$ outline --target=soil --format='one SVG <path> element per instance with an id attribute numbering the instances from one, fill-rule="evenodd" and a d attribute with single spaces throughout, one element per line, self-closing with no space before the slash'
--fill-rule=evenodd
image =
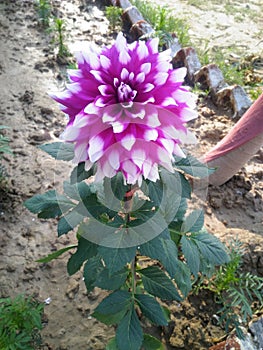
<path id="1" fill-rule="evenodd" d="M 91 293 L 87 294 L 80 272 L 72 277 L 67 276 L 66 265 L 68 255 L 46 264 L 37 263 L 36 260 L 66 245 L 74 243 L 76 239 L 73 233 L 58 239 L 56 232 L 56 220 L 41 220 L 27 211 L 23 205 L 24 200 L 37 193 L 42 193 L 50 189 L 60 189 L 63 179 L 67 179 L 72 166 L 64 162 L 56 162 L 36 147 L 40 144 L 57 140 L 66 123 L 66 119 L 57 106 L 48 96 L 47 92 L 65 88 L 66 66 L 74 61 L 70 58 L 64 62 L 57 60 L 54 45 L 50 44 L 51 36 L 41 28 L 33 0 L 2 0 L 0 6 L 0 35 L 1 39 L 0 70 L 2 84 L 0 96 L 1 124 L 11 127 L 6 132 L 10 139 L 13 156 L 5 156 L 4 164 L 9 175 L 7 182 L 1 189 L 0 217 L 1 225 L 0 257 L 0 297 L 14 296 L 19 293 L 32 294 L 42 301 L 46 301 L 43 336 L 43 349 L 62 350 L 102 350 L 114 333 L 114 329 L 95 320 L 90 315 L 105 293 L 97 288 Z M 263 244 L 262 223 L 263 154 L 261 150 L 229 181 L 221 187 L 210 187 L 205 190 L 195 190 L 194 205 L 203 205 L 206 214 L 205 223 L 209 231 L 226 241 L 236 237 L 245 243 L 247 249 L 245 259 L 247 270 L 263 276 L 262 242 Z M 211 295 L 203 293 L 198 296 L 192 296 L 180 305 L 173 303 L 169 305 L 172 321 L 168 327 L 163 329 L 154 328 L 146 324 L 147 331 L 159 336 L 166 344 L 168 349 L 207 349 L 225 333 L 216 323 L 213 315 L 218 311 Z M 55 15 L 66 19 L 67 44 L 80 40 L 94 41 L 99 45 L 110 44 L 115 36 L 110 33 L 103 9 L 99 2 L 91 1 L 71 0 L 69 1 L 53 1 Z M 216 108 L 208 96 L 200 94 L 198 104 L 199 118 L 190 125 L 199 139 L 199 147 L 194 154 L 200 156 L 218 142 L 234 124 L 231 111 Z M 249 35 L 245 40 L 247 46 L 253 48 L 255 44 Z M 247 31 L 253 27 L 250 21 Z M 227 33 L 221 27 L 222 35 Z M 255 0 L 252 6 L 258 6 Z"/>

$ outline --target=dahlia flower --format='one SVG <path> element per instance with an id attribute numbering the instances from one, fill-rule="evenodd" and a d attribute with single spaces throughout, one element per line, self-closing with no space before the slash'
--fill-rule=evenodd
<path id="1" fill-rule="evenodd" d="M 159 179 L 158 164 L 173 172 L 173 155 L 185 157 L 180 147 L 181 143 L 191 143 L 194 137 L 185 127 L 186 122 L 196 117 L 194 96 L 186 87 L 182 86 L 186 72 L 185 67 L 173 70 L 170 62 L 171 58 L 168 52 L 158 53 L 158 39 L 153 39 L 146 42 L 140 40 L 128 45 L 123 35 L 119 34 L 113 46 L 100 49 L 91 45 L 76 53 L 78 69 L 68 71 L 70 81 L 65 91 L 50 96 L 61 104 L 61 110 L 69 116 L 68 124 L 61 137 L 64 141 L 75 143 L 75 163 L 85 162 L 86 171 L 96 162 L 96 173 L 95 180 L 100 180 L 106 177 L 112 178 L 117 172 L 121 171 L 127 184 L 141 183 L 143 177 L 152 181 Z"/>

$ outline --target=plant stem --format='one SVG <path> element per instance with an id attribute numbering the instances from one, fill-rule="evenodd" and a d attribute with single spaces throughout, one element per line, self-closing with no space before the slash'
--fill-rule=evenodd
<path id="1" fill-rule="evenodd" d="M 136 256 L 135 256 L 131 263 L 131 267 L 132 279 L 132 296 L 133 294 L 133 297 L 136 292 Z"/>
<path id="2" fill-rule="evenodd" d="M 127 228 L 130 221 L 130 213 L 132 209 L 132 199 L 134 192 L 131 185 L 129 185 L 129 187 L 125 195 L 124 200 L 124 205 L 126 220 L 125 219 L 126 222 Z M 131 284 L 131 288 L 133 297 L 136 291 L 136 254 L 135 256 L 131 263 L 131 279 L 132 277 Z"/>

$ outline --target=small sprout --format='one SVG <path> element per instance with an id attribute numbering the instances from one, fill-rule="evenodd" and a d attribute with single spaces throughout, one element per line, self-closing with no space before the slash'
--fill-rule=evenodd
<path id="1" fill-rule="evenodd" d="M 190 37 L 188 31 L 188 26 L 186 20 L 177 18 L 161 6 L 157 6 L 147 1 L 137 0 L 131 0 L 132 4 L 137 7 L 140 12 L 147 22 L 151 24 L 155 31 L 156 36 L 160 38 L 160 48 L 168 44 L 172 39 L 172 34 L 175 33 L 179 41 L 182 46 L 190 46 Z"/>
<path id="2" fill-rule="evenodd" d="M 38 0 L 37 5 L 39 19 L 40 23 L 43 27 L 48 28 L 50 24 L 51 12 L 51 8 L 50 1 L 48 0 Z"/>
<path id="3" fill-rule="evenodd" d="M 9 298 L 4 298 L 0 299 L 0 343 L 1 349 L 25 349 L 29 350 L 38 349 L 42 342 L 40 332 L 39 332 L 42 328 L 42 324 L 41 317 L 43 313 L 43 304 L 30 297 L 24 297 L 23 295 L 19 295 L 13 299 Z"/>
<path id="4" fill-rule="evenodd" d="M 12 152 L 9 146 L 9 138 L 4 135 L 1 131 L 1 130 L 9 128 L 6 126 L 0 125 L 0 162 L 1 162 L 5 154 L 12 154 Z M 7 173 L 5 168 L 3 164 L 0 163 L 0 184 L 4 184 L 3 183 L 8 174 Z"/>
<path id="5" fill-rule="evenodd" d="M 219 324 L 224 325 L 227 333 L 230 328 L 235 328 L 236 333 L 239 338 L 243 337 L 242 327 L 253 315 L 252 305 L 255 300 L 261 305 L 263 305 L 263 299 L 262 295 L 263 289 L 263 278 L 257 276 L 250 273 L 243 273 L 241 269 L 242 265 L 242 257 L 244 254 L 244 249 L 242 243 L 237 240 L 231 242 L 229 249 L 230 260 L 227 264 L 222 265 L 214 272 L 213 276 L 208 279 L 201 280 L 196 288 L 197 293 L 199 289 L 207 289 L 213 292 L 217 303 L 222 305 L 222 307 L 219 311 Z"/>
<path id="6" fill-rule="evenodd" d="M 108 20 L 110 24 L 111 29 L 114 31 L 116 31 L 117 27 L 120 27 L 122 22 L 121 23 L 121 18 L 122 12 L 123 12 L 121 8 L 114 6 L 109 6 L 107 7 L 106 8 L 106 17 Z"/>
<path id="7" fill-rule="evenodd" d="M 65 35 L 66 23 L 63 19 L 57 18 L 54 19 L 55 28 L 55 32 L 57 36 L 55 40 L 57 41 L 58 45 L 58 56 L 61 58 L 70 56 L 70 53 L 67 47 L 64 42 Z"/>

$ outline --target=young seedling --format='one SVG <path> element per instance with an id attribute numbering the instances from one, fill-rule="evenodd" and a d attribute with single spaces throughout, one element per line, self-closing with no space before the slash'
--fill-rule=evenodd
<path id="1" fill-rule="evenodd" d="M 156 36 L 160 37 L 160 47 L 171 40 L 171 34 L 175 33 L 179 41 L 182 46 L 188 46 L 190 43 L 190 37 L 188 31 L 188 26 L 185 20 L 177 18 L 169 13 L 166 9 L 161 6 L 152 5 L 149 1 L 136 0 L 132 0 L 132 4 L 137 7 L 146 21 L 150 23 L 156 32 Z"/>
<path id="2" fill-rule="evenodd" d="M 0 299 L 0 349 L 7 350 L 21 349 L 22 350 L 31 350 L 38 349 L 41 344 L 41 337 L 39 331 L 42 329 L 41 316 L 43 312 L 43 305 L 31 297 L 24 297 L 23 295 L 19 295 L 13 299 L 7 298 Z"/>
<path id="3" fill-rule="evenodd" d="M 48 0 L 38 0 L 37 5 L 38 12 L 39 18 L 40 23 L 43 27 L 48 28 L 50 24 L 51 12 L 51 8 L 50 1 Z"/>
<path id="4" fill-rule="evenodd" d="M 121 26 L 121 21 L 122 9 L 118 7 L 114 6 L 110 6 L 106 7 L 106 18 L 108 19 L 110 26 L 110 28 L 114 31 L 116 31 L 117 28 Z"/>
<path id="5" fill-rule="evenodd" d="M 55 28 L 56 40 L 58 44 L 58 57 L 63 58 L 61 57 L 66 57 L 70 56 L 70 53 L 67 47 L 64 42 L 65 34 L 66 24 L 65 20 L 59 18 L 55 18 L 54 20 Z"/>
<path id="6" fill-rule="evenodd" d="M 201 289 L 207 289 L 211 291 L 215 294 L 215 299 L 218 304 L 222 305 L 222 307 L 219 311 L 219 323 L 225 326 L 226 331 L 228 332 L 230 328 L 235 328 L 236 333 L 239 338 L 243 337 L 241 326 L 246 323 L 253 315 L 252 305 L 255 301 L 259 303 L 262 308 L 263 304 L 263 278 L 257 276 L 250 273 L 246 273 L 242 272 L 242 258 L 244 251 L 242 243 L 238 241 L 235 241 L 230 244 L 229 251 L 230 261 L 227 263 L 220 266 L 209 280 L 202 280 L 197 287 L 197 291 Z"/>
<path id="7" fill-rule="evenodd" d="M 1 130 L 9 128 L 6 126 L 0 125 L 0 162 L 1 162 L 5 154 L 12 154 L 12 152 L 9 146 L 9 138 L 2 134 L 1 131 Z M 6 172 L 4 165 L 0 163 L 0 184 L 2 184 L 7 175 Z"/>

